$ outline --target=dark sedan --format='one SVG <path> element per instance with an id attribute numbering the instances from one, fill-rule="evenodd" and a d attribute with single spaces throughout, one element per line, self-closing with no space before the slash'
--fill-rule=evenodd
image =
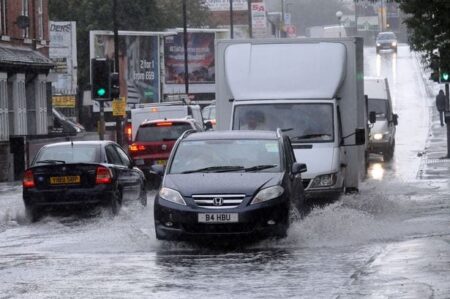
<path id="1" fill-rule="evenodd" d="M 113 214 L 117 214 L 123 200 L 139 200 L 144 205 L 148 204 L 145 186 L 145 177 L 141 170 L 135 167 L 127 154 L 117 143 L 110 141 L 75 141 L 50 144 L 41 148 L 32 162 L 31 167 L 25 170 L 23 180 L 23 198 L 27 214 L 32 221 L 37 220 L 44 209 L 55 207 L 65 207 L 99 205 L 107 206 Z"/>
<path id="2" fill-rule="evenodd" d="M 395 52 L 397 52 L 397 38 L 394 32 L 381 32 L 377 35 L 376 40 L 376 50 L 377 54 L 380 50 L 388 49 L 392 49 Z"/>
<path id="3" fill-rule="evenodd" d="M 252 235 L 284 237 L 289 226 L 289 216 L 292 209 L 301 209 L 304 202 L 304 192 L 300 173 L 306 171 L 306 165 L 297 163 L 289 139 L 280 132 L 256 131 L 241 131 L 213 132 L 185 133 L 177 142 L 170 157 L 160 191 L 155 198 L 154 212 L 156 235 L 158 239 L 172 240 L 203 236 L 231 236 Z"/>

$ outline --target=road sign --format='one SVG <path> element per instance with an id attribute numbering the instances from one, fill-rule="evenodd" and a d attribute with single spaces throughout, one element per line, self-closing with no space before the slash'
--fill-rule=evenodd
<path id="1" fill-rule="evenodd" d="M 287 25 L 286 28 L 286 33 L 288 37 L 296 37 L 296 27 L 293 25 Z"/>
<path id="2" fill-rule="evenodd" d="M 124 117 L 126 114 L 126 101 L 125 97 L 121 97 L 120 99 L 116 99 L 112 101 L 112 110 L 113 116 L 120 116 Z"/>

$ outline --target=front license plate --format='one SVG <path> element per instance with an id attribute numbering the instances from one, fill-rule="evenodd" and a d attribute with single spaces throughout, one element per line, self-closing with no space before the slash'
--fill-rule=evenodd
<path id="1" fill-rule="evenodd" d="M 62 176 L 58 177 L 50 177 L 50 184 L 54 185 L 63 184 L 79 184 L 80 182 L 80 176 Z"/>
<path id="2" fill-rule="evenodd" d="M 237 223 L 238 221 L 238 213 L 199 213 L 198 216 L 198 222 L 201 223 Z"/>
<path id="3" fill-rule="evenodd" d="M 156 160 L 156 164 L 161 165 L 166 165 L 167 161 L 168 160 Z"/>

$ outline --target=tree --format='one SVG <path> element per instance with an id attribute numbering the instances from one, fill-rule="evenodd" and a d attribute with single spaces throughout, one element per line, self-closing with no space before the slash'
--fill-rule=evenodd
<path id="1" fill-rule="evenodd" d="M 401 9 L 406 13 L 406 17 L 405 22 L 409 30 L 409 42 L 412 49 L 422 53 L 422 57 L 433 71 L 438 71 L 438 68 L 450 70 L 450 20 L 448 17 L 450 14 L 450 2 L 446 1 L 434 0 L 425 1 L 417 0 L 396 0 L 399 4 Z M 435 54 L 439 53 L 440 58 Z"/>
<path id="2" fill-rule="evenodd" d="M 77 21 L 77 45 L 79 89 L 83 90 L 87 88 L 89 84 L 89 71 L 90 67 L 89 56 L 89 31 L 94 30 L 113 30 L 112 6 L 113 0 L 49 0 L 49 10 L 50 20 L 55 21 Z M 117 0 L 117 17 L 119 30 L 148 31 L 159 31 L 167 28 L 182 27 L 182 12 L 180 0 Z M 193 27 L 204 25 L 207 19 L 207 10 L 203 5 L 204 0 L 188 0 L 188 13 L 189 25 Z"/>

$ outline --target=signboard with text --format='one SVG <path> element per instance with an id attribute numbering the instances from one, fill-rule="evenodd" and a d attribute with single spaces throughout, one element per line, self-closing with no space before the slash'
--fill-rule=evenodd
<path id="1" fill-rule="evenodd" d="M 206 0 L 205 2 L 206 8 L 207 6 L 210 11 L 229 11 L 230 7 L 230 0 Z M 233 0 L 232 5 L 233 3 L 233 10 L 236 11 L 240 10 L 241 11 L 247 10 L 248 8 L 247 0 Z"/>

